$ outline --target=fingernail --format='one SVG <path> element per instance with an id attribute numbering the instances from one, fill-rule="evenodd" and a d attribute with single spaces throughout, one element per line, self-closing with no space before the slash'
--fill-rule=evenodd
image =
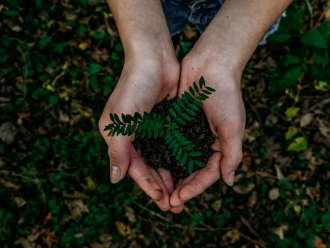
<path id="1" fill-rule="evenodd" d="M 116 183 L 120 180 L 120 174 L 121 176 L 120 168 L 116 166 L 111 166 L 110 177 L 111 183 L 115 184 Z"/>
<path id="2" fill-rule="evenodd" d="M 233 186 L 234 182 L 235 175 L 235 171 L 234 171 L 230 173 L 227 178 L 227 185 L 229 186 Z"/>

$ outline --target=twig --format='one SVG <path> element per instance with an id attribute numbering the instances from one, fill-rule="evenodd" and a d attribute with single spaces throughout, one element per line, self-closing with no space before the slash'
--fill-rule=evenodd
<path id="1" fill-rule="evenodd" d="M 264 242 L 259 241 L 255 240 L 254 240 L 240 232 L 239 231 L 240 236 L 255 244 L 256 244 L 264 248 L 267 248 L 264 243 Z"/>

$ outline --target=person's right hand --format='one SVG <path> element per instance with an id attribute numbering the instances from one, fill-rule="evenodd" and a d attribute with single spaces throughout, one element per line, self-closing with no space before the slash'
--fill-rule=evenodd
<path id="1" fill-rule="evenodd" d="M 133 115 L 138 111 L 142 116 L 145 111 L 150 113 L 155 104 L 163 100 L 175 97 L 177 93 L 178 82 L 180 75 L 180 65 L 175 56 L 174 51 L 170 54 L 155 50 L 150 49 L 142 53 L 126 56 L 122 73 L 118 83 L 107 103 L 99 122 L 99 129 L 108 146 L 108 152 L 110 159 L 110 179 L 112 183 L 116 183 L 123 179 L 127 172 L 135 181 L 156 203 L 163 211 L 167 211 L 171 209 L 169 201 L 171 195 L 174 189 L 173 181 L 169 171 L 159 168 L 157 171 L 146 164 L 144 159 L 140 157 L 132 144 L 134 135 L 128 136 L 108 136 L 108 131 L 103 131 L 106 125 L 112 123 L 109 114 L 114 112 L 120 117 L 122 113 Z M 183 208 L 183 205 L 178 207 Z"/>

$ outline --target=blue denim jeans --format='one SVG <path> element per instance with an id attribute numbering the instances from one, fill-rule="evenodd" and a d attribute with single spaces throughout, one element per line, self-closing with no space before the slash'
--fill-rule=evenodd
<path id="1" fill-rule="evenodd" d="M 204 31 L 213 19 L 225 1 L 226 0 L 162 0 L 162 5 L 171 37 L 181 33 L 186 27 L 190 23 L 195 24 L 201 34 Z M 281 19 L 284 16 L 286 16 L 285 11 L 281 16 L 272 26 L 267 32 L 262 39 L 259 44 L 260 45 L 266 44 L 266 38 L 277 30 Z"/>

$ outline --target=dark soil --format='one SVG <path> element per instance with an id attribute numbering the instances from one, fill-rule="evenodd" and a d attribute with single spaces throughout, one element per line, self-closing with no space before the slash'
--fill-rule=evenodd
<path id="1" fill-rule="evenodd" d="M 186 163 L 182 168 L 180 165 L 181 159 L 176 161 L 175 156 L 172 156 L 172 149 L 168 149 L 169 144 L 165 144 L 165 133 L 162 137 L 158 137 L 156 141 L 154 138 L 149 139 L 145 136 L 143 139 L 139 138 L 134 141 L 133 144 L 137 151 L 140 148 L 142 156 L 146 158 L 149 165 L 156 169 L 162 167 L 170 171 L 172 178 L 176 179 L 188 177 L 189 175 L 187 167 L 188 163 Z M 211 131 L 206 117 L 204 111 L 200 108 L 195 117 L 191 116 L 191 121 L 186 121 L 186 125 L 182 125 L 177 123 L 185 137 L 195 145 L 195 148 L 188 152 L 200 152 L 203 154 L 195 159 L 199 160 L 206 164 L 213 153 L 211 146 L 214 142 L 214 137 Z M 169 100 L 165 100 L 154 106 L 150 114 L 154 113 L 159 114 L 164 118 L 169 114 L 169 109 L 173 108 L 173 104 L 177 98 Z M 195 165 L 194 171 L 201 169 L 201 167 Z"/>

